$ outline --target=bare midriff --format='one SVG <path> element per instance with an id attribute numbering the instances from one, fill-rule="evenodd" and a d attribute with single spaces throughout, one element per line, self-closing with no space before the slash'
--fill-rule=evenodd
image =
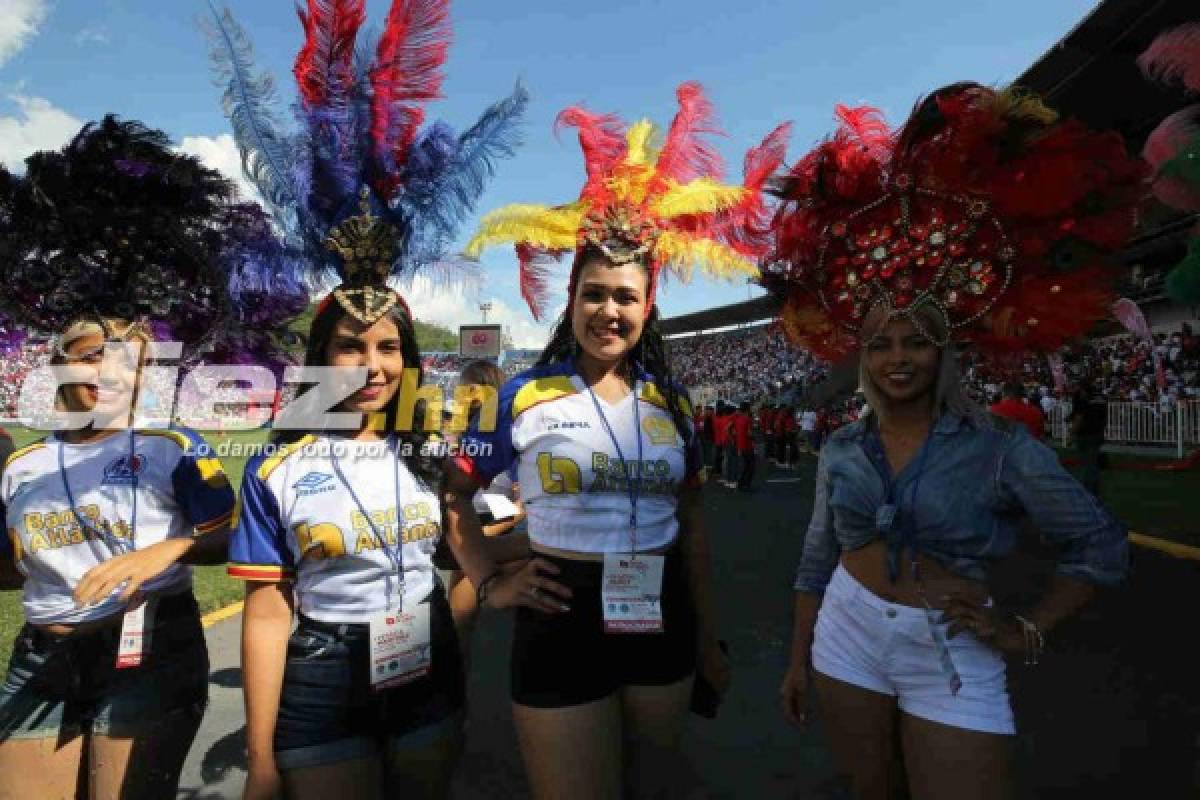
<path id="1" fill-rule="evenodd" d="M 919 584 L 913 574 L 910 555 L 906 552 L 900 560 L 899 573 L 894 583 L 889 577 L 887 563 L 887 543 L 882 539 L 877 539 L 860 548 L 843 553 L 839 562 L 852 577 L 874 594 L 888 602 L 913 607 L 924 607 L 922 587 L 930 605 L 938 609 L 944 605 L 943 596 L 956 593 L 984 602 L 990 596 L 985 583 L 953 574 L 933 558 L 919 553 L 917 558 L 921 580 Z"/>

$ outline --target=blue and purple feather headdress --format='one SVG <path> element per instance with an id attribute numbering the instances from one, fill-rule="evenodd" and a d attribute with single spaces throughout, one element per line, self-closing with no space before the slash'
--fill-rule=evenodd
<path id="1" fill-rule="evenodd" d="M 300 96 L 293 109 L 298 127 L 282 128 L 271 76 L 255 70 L 250 39 L 228 11 L 215 13 L 210 32 L 213 58 L 224 89 L 223 104 L 232 124 L 246 175 L 259 191 L 284 239 L 283 248 L 298 254 L 306 282 L 314 289 L 337 283 L 332 296 L 352 315 L 369 324 L 402 299 L 386 286 L 389 280 L 410 281 L 416 274 L 432 278 L 456 277 L 473 266 L 470 260 L 449 252 L 458 228 L 477 201 L 499 158 L 513 155 L 528 95 L 519 83 L 511 95 L 490 107 L 470 129 L 459 135 L 441 120 L 425 126 L 425 103 L 440 96 L 450 33 L 448 0 L 393 0 L 382 35 L 359 37 L 365 18 L 364 0 L 309 0 L 297 10 L 306 36 L 293 68 Z"/>

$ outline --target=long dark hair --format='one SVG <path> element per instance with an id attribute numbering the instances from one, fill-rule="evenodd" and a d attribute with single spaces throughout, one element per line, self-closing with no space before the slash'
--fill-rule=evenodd
<path id="1" fill-rule="evenodd" d="M 413 430 L 395 432 L 395 427 L 401 393 L 399 389 L 384 408 L 386 431 L 397 435 L 404 463 L 415 476 L 429 486 L 437 486 L 440 479 L 439 462 L 425 449 L 428 436 L 424 431 L 430 424 L 426 421 L 417 432 L 416 420 L 425 414 L 424 402 L 419 402 L 414 412 Z M 320 307 L 310 326 L 304 361 L 304 366 L 327 366 L 327 351 L 337 325 L 347 314 L 339 303 L 331 300 Z M 401 304 L 397 304 L 384 316 L 395 324 L 399 333 L 404 369 L 416 368 L 417 372 L 417 386 L 423 384 L 423 371 L 413 323 Z M 307 434 L 320 431 L 282 430 L 274 433 L 273 440 L 278 443 L 295 441 Z"/>
<path id="2" fill-rule="evenodd" d="M 626 357 L 627 363 L 636 362 L 649 374 L 667 402 L 668 410 L 676 429 L 686 442 L 690 435 L 689 421 L 682 409 L 680 387 L 673 378 L 668 351 L 661 329 L 658 307 L 654 305 L 646 319 L 640 338 Z M 579 351 L 572 324 L 571 313 L 575 298 L 571 296 L 567 309 L 560 317 L 546 346 L 536 362 L 538 366 L 574 360 Z M 571 271 L 570 292 L 576 291 L 579 274 L 585 264 L 594 259 L 606 260 L 603 254 L 592 245 L 585 245 L 576 252 Z"/>

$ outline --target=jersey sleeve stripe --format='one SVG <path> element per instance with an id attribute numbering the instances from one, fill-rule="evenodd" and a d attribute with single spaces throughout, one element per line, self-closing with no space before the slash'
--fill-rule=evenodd
<path id="1" fill-rule="evenodd" d="M 19 449 L 12 453 L 4 463 L 4 469 L 17 461 L 19 458 L 32 453 L 46 446 L 44 442 L 36 442 Z"/>
<path id="2" fill-rule="evenodd" d="M 230 523 L 233 517 L 233 509 L 230 510 L 208 521 L 194 525 L 196 533 L 201 535 L 213 532 Z"/>
<path id="3" fill-rule="evenodd" d="M 669 410 L 667 400 L 665 396 L 653 382 L 647 382 L 643 384 L 640 396 L 642 400 L 658 407 L 664 410 Z M 678 397 L 680 410 L 687 416 L 691 416 L 693 412 L 691 404 L 688 398 L 681 393 Z"/>
<path id="4" fill-rule="evenodd" d="M 258 468 L 257 475 L 260 480 L 266 481 L 272 472 L 290 456 L 304 447 L 313 443 L 317 439 L 313 434 L 307 434 L 301 438 L 280 448 L 275 455 L 263 461 Z"/>
<path id="5" fill-rule="evenodd" d="M 227 568 L 227 574 L 231 577 L 244 580 L 261 581 L 280 581 L 294 577 L 294 570 L 277 565 L 229 564 Z"/>
<path id="6" fill-rule="evenodd" d="M 453 457 L 452 462 L 455 466 L 477 484 L 482 486 L 482 482 L 479 470 L 473 459 L 465 455 L 460 455 Z"/>
<path id="7" fill-rule="evenodd" d="M 136 435 L 143 436 L 155 436 L 168 438 L 175 442 L 185 452 L 191 450 L 192 442 L 186 434 L 172 429 L 151 429 L 143 430 L 139 429 Z"/>

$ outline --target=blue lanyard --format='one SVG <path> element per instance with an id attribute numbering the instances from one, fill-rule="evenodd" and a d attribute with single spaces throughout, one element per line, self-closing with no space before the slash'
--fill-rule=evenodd
<path id="1" fill-rule="evenodd" d="M 134 431 L 131 427 L 128 464 L 131 474 L 131 510 L 130 533 L 127 541 L 123 541 L 106 530 L 100 530 L 90 525 L 79 513 L 67 473 L 65 462 L 65 443 L 59 440 L 58 463 L 60 475 L 70 509 L 81 529 L 106 543 L 114 553 L 118 555 L 136 550 L 137 501 L 138 497 L 137 491 L 138 479 L 135 462 L 136 457 Z"/>
<path id="2" fill-rule="evenodd" d="M 403 605 L 403 587 L 404 583 L 403 566 L 403 515 L 400 502 L 399 453 L 394 452 L 394 483 L 396 520 L 395 535 L 397 540 L 394 550 L 376 525 L 371 515 L 360 500 L 342 471 L 337 457 L 335 443 L 331 441 L 330 454 L 332 468 L 336 476 L 346 489 L 355 504 L 369 525 L 381 548 L 396 572 L 401 601 Z M 389 608 L 392 595 L 391 575 L 385 575 L 385 587 Z"/>
<path id="3" fill-rule="evenodd" d="M 584 379 L 584 384 L 592 401 L 596 411 L 610 438 L 623 465 L 626 479 L 626 485 L 631 505 L 630 520 L 632 552 L 636 553 L 637 529 L 637 504 L 641 491 L 642 482 L 643 444 L 641 435 L 639 390 L 640 382 L 635 380 L 632 389 L 632 401 L 634 409 L 635 433 L 638 447 L 637 478 L 636 483 L 632 478 L 628 462 L 626 461 L 618 439 L 590 385 Z"/>

